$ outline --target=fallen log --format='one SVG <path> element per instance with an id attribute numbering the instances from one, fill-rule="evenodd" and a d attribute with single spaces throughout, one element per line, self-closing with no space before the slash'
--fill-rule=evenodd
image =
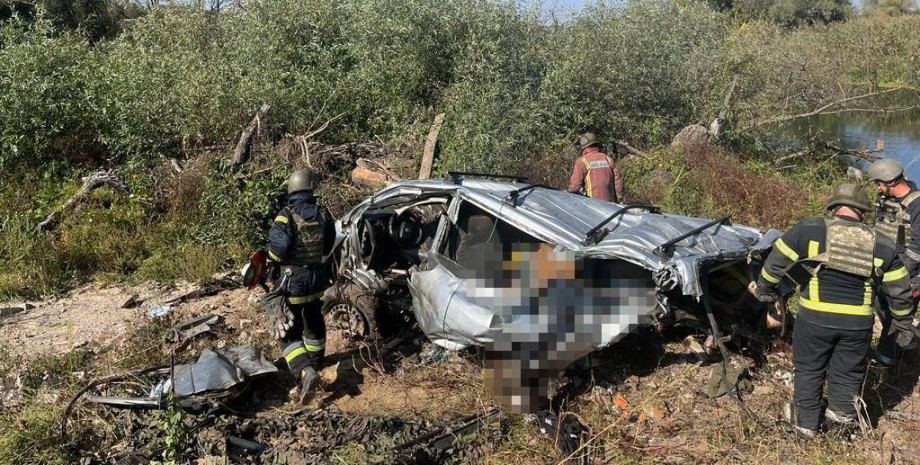
<path id="1" fill-rule="evenodd" d="M 351 171 L 351 179 L 354 183 L 370 187 L 379 187 L 402 179 L 381 163 L 363 158 L 359 158 L 356 163 L 357 166 Z"/>
<path id="2" fill-rule="evenodd" d="M 615 140 L 614 142 L 619 146 L 626 150 L 629 155 L 641 157 L 645 157 L 646 153 L 637 149 L 629 144 L 628 142 L 621 140 Z"/>
<path id="3" fill-rule="evenodd" d="M 73 209 L 85 201 L 91 191 L 106 185 L 113 187 L 117 191 L 123 194 L 128 194 L 129 191 L 125 183 L 117 176 L 113 170 L 98 171 L 82 178 L 83 184 L 76 194 L 75 194 L 62 205 L 60 209 L 50 214 L 42 221 L 38 224 L 40 231 L 47 231 L 53 229 L 57 224 L 63 214 L 68 211 Z"/>
<path id="4" fill-rule="evenodd" d="M 422 180 L 426 179 L 430 179 L 438 141 L 440 130 L 446 115 L 445 113 L 436 114 L 425 143 L 421 165 L 418 179 Z"/>
<path id="5" fill-rule="evenodd" d="M 267 119 L 268 113 L 271 109 L 271 105 L 264 103 L 260 108 L 246 129 L 242 133 L 234 151 L 233 161 L 238 165 L 247 162 L 251 154 L 252 140 L 254 135 L 261 126 Z"/>

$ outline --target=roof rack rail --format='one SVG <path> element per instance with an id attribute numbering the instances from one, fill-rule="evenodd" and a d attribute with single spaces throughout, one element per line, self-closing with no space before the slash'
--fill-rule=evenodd
<path id="1" fill-rule="evenodd" d="M 444 179 L 454 184 L 459 184 L 460 179 L 466 177 L 508 179 L 520 183 L 526 183 L 529 181 L 526 177 L 510 175 L 488 173 L 464 172 L 448 171 Z"/>
<path id="2" fill-rule="evenodd" d="M 509 192 L 505 199 L 506 202 L 511 204 L 511 206 L 515 207 L 520 194 L 536 188 L 541 188 L 551 190 L 558 190 L 551 186 L 540 184 L 531 184 L 524 187 L 513 190 Z"/>

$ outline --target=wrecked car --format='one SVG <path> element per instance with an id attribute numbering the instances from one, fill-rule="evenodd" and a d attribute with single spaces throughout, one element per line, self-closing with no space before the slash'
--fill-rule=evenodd
<path id="1" fill-rule="evenodd" d="M 445 179 L 398 182 L 382 189 L 350 210 L 337 223 L 338 285 L 327 291 L 325 308 L 333 326 L 360 334 L 386 330 L 388 325 L 401 324 L 398 314 L 409 314 L 432 343 L 453 351 L 476 345 L 484 348 L 487 369 L 493 368 L 497 384 L 515 378 L 512 385 L 545 394 L 545 383 L 531 380 L 551 378 L 576 359 L 612 343 L 640 325 L 652 323 L 707 328 L 717 323 L 727 338 L 757 338 L 768 309 L 747 290 L 759 271 L 758 258 L 781 234 L 731 224 L 728 217 L 711 220 L 664 213 L 652 206 L 624 205 L 601 201 L 504 176 L 449 173 Z M 519 404 L 524 401 L 515 392 L 500 392 Z"/>

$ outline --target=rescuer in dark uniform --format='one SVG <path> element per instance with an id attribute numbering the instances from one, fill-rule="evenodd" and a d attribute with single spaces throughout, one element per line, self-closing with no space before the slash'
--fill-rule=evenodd
<path id="1" fill-rule="evenodd" d="M 300 383 L 300 402 L 306 404 L 311 400 L 320 381 L 317 371 L 324 356 L 326 329 L 321 306 L 321 297 L 328 284 L 328 277 L 323 260 L 331 251 L 335 236 L 333 221 L 326 210 L 318 205 L 313 193 L 319 182 L 311 171 L 301 170 L 291 174 L 288 183 L 288 204 L 278 213 L 270 230 L 268 255 L 270 260 L 280 266 L 280 276 L 275 282 L 275 289 L 286 287 L 288 307 L 286 312 L 266 308 L 269 324 L 269 332 L 282 342 L 284 357 L 292 373 Z"/>
<path id="2" fill-rule="evenodd" d="M 876 229 L 878 233 L 886 236 L 894 242 L 899 256 L 910 274 L 914 299 L 920 294 L 920 237 L 920 193 L 904 176 L 903 169 L 898 161 L 893 159 L 883 159 L 873 162 L 868 171 L 868 177 L 880 189 L 879 204 L 876 221 Z M 899 328 L 895 325 L 910 325 L 911 321 L 896 321 L 890 318 L 882 305 L 881 317 L 883 322 L 882 332 L 875 355 L 876 361 L 887 366 L 893 365 L 899 348 L 910 348 L 914 346 L 908 341 L 913 338 L 907 334 L 908 327 Z"/>
<path id="3" fill-rule="evenodd" d="M 777 284 L 793 265 L 802 266 L 811 273 L 801 283 L 796 325 L 793 338 L 794 392 L 793 398 L 795 417 L 791 419 L 800 434 L 811 438 L 818 431 L 823 400 L 822 385 L 827 379 L 827 408 L 824 416 L 828 421 L 844 424 L 854 424 L 857 418 L 855 401 L 865 374 L 867 354 L 870 346 L 874 321 L 874 289 L 880 289 L 894 319 L 911 319 L 913 310 L 908 273 L 897 254 L 893 243 L 885 236 L 876 234 L 872 228 L 861 223 L 862 217 L 873 208 L 865 190 L 853 184 L 843 184 L 835 190 L 827 204 L 831 217 L 803 219 L 777 240 L 763 267 L 755 292 L 759 300 L 770 303 L 777 299 Z"/>

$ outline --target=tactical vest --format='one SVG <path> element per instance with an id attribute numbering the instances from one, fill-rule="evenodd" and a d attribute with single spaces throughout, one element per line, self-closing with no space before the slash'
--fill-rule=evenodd
<path id="1" fill-rule="evenodd" d="M 861 223 L 847 221 L 836 218 L 826 218 L 825 252 L 807 257 L 800 260 L 788 270 L 787 274 L 800 290 L 808 285 L 821 268 L 828 268 L 857 275 L 867 279 L 881 274 L 874 266 L 874 252 L 876 240 L 876 232 L 871 228 Z"/>
<path id="2" fill-rule="evenodd" d="M 288 210 L 294 222 L 294 235 L 292 243 L 292 248 L 288 254 L 287 264 L 308 267 L 318 265 L 322 263 L 323 255 L 323 248 L 325 240 L 324 234 L 325 228 L 325 217 L 320 211 L 310 220 L 305 219 L 288 207 Z"/>
<path id="3" fill-rule="evenodd" d="M 911 240 L 910 216 L 907 212 L 908 207 L 916 200 L 920 197 L 920 190 L 912 191 L 900 201 L 888 198 L 884 198 L 879 209 L 875 227 L 878 232 L 885 236 L 890 238 L 896 245 L 899 250 L 902 250 Z"/>

